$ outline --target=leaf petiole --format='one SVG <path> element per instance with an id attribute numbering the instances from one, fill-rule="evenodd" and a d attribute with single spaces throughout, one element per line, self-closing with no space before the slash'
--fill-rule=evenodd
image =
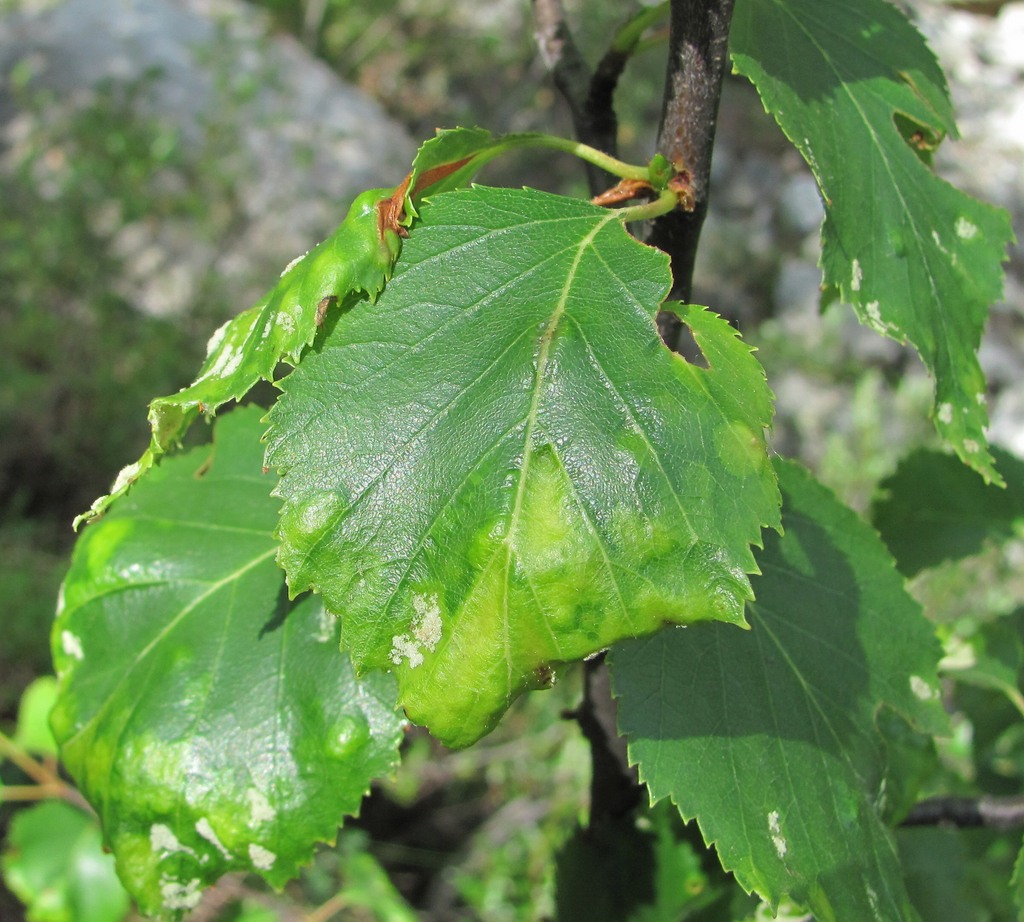
<path id="1" fill-rule="evenodd" d="M 528 132 L 504 135 L 477 153 L 472 159 L 474 168 L 478 169 L 491 160 L 508 151 L 521 148 L 541 147 L 569 153 L 622 179 L 652 182 L 652 171 L 649 165 L 639 166 L 627 163 L 588 145 L 571 139 L 538 132 Z"/>
<path id="2" fill-rule="evenodd" d="M 680 197 L 671 187 L 662 190 L 655 200 L 638 205 L 628 206 L 617 210 L 618 214 L 624 222 L 649 220 L 656 218 L 671 211 L 680 204 Z"/>

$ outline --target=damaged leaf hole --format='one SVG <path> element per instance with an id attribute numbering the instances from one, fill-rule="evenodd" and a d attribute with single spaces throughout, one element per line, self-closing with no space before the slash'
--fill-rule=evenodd
<path id="1" fill-rule="evenodd" d="M 680 323 L 675 341 L 670 347 L 689 364 L 705 369 L 710 369 L 710 364 L 689 326 Z"/>

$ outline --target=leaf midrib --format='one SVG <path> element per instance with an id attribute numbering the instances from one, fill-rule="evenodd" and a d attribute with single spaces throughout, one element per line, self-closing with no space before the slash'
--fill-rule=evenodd
<path id="1" fill-rule="evenodd" d="M 584 254 L 598 235 L 608 224 L 617 219 L 617 215 L 613 211 L 595 225 L 579 243 L 557 302 L 546 324 L 537 356 L 536 370 L 523 438 L 523 458 L 509 520 L 509 525 L 500 547 L 505 553 L 503 584 L 503 606 L 501 614 L 502 641 L 505 655 L 507 694 L 511 695 L 513 680 L 509 611 L 510 607 L 509 597 L 511 569 L 533 453 L 533 438 L 537 425 L 541 398 L 551 351 L 560 320 L 564 314 Z"/>

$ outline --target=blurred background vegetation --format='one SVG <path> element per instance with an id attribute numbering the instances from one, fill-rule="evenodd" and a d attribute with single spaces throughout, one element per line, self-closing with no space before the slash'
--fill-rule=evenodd
<path id="1" fill-rule="evenodd" d="M 237 114 L 230 109 L 261 94 L 260 82 L 240 83 L 226 57 L 219 78 L 226 88 L 218 118 L 205 122 L 198 155 L 185 130 L 152 106 L 159 70 L 101 83 L 84 103 L 71 106 L 37 81 L 32 60 L 15 63 L 0 88 L 0 332 L 6 364 L 0 394 L 0 594 L 6 614 L 0 651 L 0 727 L 13 724 L 21 694 L 33 679 L 49 672 L 48 630 L 73 538 L 70 523 L 148 443 L 144 408 L 151 397 L 183 387 L 198 366 L 206 339 L 223 319 L 248 306 L 237 291 L 269 287 L 294 250 L 249 267 L 245 285 L 216 271 L 197 274 L 185 309 L 143 310 L 146 271 L 131 229 L 173 226 L 193 244 L 215 252 L 238 231 L 240 200 Z M 585 818 L 590 754 L 574 723 L 561 717 L 579 701 L 580 678 L 571 672 L 553 692 L 524 698 L 495 733 L 470 752 L 447 754 L 419 732 L 410 733 L 401 771 L 368 800 L 361 819 L 281 898 L 248 881 L 229 881 L 203 919 L 238 920 L 360 918 L 408 918 L 513 920 L 555 917 L 557 873 L 571 893 L 573 857 L 588 845 L 573 835 Z M 931 444 L 929 383 L 907 351 L 855 329 L 846 311 L 818 315 L 814 263 L 820 209 L 800 160 L 766 119 L 749 87 L 729 80 L 723 104 L 713 199 L 695 300 L 726 308 L 758 348 L 779 397 L 778 450 L 801 457 L 853 506 L 865 510 L 878 484 L 910 445 Z M 535 49 L 528 3 L 452 0 L 254 0 L 246 16 L 265 16 L 269 41 L 300 44 L 339 78 L 365 92 L 416 141 L 440 126 L 480 124 L 497 132 L 537 129 L 569 136 L 572 126 Z M 649 919 L 745 917 L 756 909 L 709 864 L 692 829 L 684 830 L 672 811 L 654 809 L 642 819 L 634 849 L 651 853 L 685 885 L 684 906 L 666 890 Z M 938 619 L 968 632 L 1021 606 L 1021 544 L 1012 542 L 917 582 L 919 596 Z M 953 776 L 972 780 L 980 765 L 1008 788 L 1024 779 L 1024 736 L 1013 719 L 978 727 L 969 725 L 944 754 Z M 655 136 L 663 78 L 663 57 L 656 49 L 631 62 L 617 98 L 625 159 L 647 160 Z M 572 160 L 539 153 L 495 167 L 484 179 L 585 195 L 584 175 Z M 622 14 L 618 4 L 567 2 L 584 54 L 597 61 Z M 938 848 L 961 849 L 933 831 L 905 841 L 909 863 L 916 867 Z M 1013 705 L 993 691 L 978 690 L 964 712 L 990 714 Z M 977 892 L 996 893 L 1013 849 L 998 857 Z M 0 919 L 20 919 L 20 903 L 0 892 Z M 1 18 L 45 4 L 0 0 Z M 970 918 L 1000 918 L 1001 897 L 995 896 Z M 1003 847 L 979 834 L 967 847 L 982 852 Z M 626 918 L 623 907 L 607 906 L 593 918 Z M 0 824 L 7 828 L 13 808 L 0 805 Z"/>

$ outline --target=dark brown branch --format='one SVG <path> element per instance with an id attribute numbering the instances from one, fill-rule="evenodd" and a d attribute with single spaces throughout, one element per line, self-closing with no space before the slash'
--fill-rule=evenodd
<path id="1" fill-rule="evenodd" d="M 576 719 L 584 736 L 590 744 L 592 765 L 589 826 L 596 829 L 623 818 L 640 804 L 642 791 L 635 768 L 629 767 L 625 739 L 619 734 L 617 724 L 617 706 L 611 692 L 610 676 L 604 654 L 584 662 L 584 695 L 580 707 L 570 716 Z"/>
<path id="2" fill-rule="evenodd" d="M 706 212 L 711 156 L 733 4 L 733 0 L 673 0 L 668 52 L 669 56 L 658 149 L 680 170 L 687 170 L 693 183 L 694 211 L 679 210 L 656 221 L 649 241 L 670 254 L 674 278 L 673 297 L 689 299 L 698 238 Z M 539 47 L 555 83 L 569 104 L 577 139 L 609 153 L 616 152 L 617 121 L 613 106 L 613 94 L 630 53 L 613 47 L 592 73 L 571 37 L 560 0 L 533 0 Z M 635 771 L 628 764 L 624 740 L 619 736 L 616 723 L 617 708 L 610 689 L 610 677 L 602 656 L 586 663 L 584 699 L 574 716 L 591 746 L 592 766 L 590 826 L 601 827 L 625 816 L 640 802 L 642 791 Z M 659 315 L 659 329 L 668 346 L 675 346 L 680 328 L 673 314 Z M 615 183 L 615 178 L 592 168 L 587 176 L 594 196 Z"/>
<path id="3" fill-rule="evenodd" d="M 676 210 L 654 222 L 648 242 L 667 252 L 672 260 L 673 287 L 670 297 L 686 302 L 691 298 L 693 273 L 699 237 L 707 213 L 711 163 L 721 89 L 728 56 L 728 34 L 735 0 L 672 0 L 671 9 L 669 55 L 661 124 L 657 148 L 677 169 L 689 171 L 695 205 L 692 211 Z M 667 343 L 674 344 L 673 326 L 678 334 L 678 323 L 661 316 L 658 324 Z"/>
<path id="4" fill-rule="evenodd" d="M 607 53 L 593 73 L 582 56 L 567 25 L 561 0 L 533 0 L 535 20 L 537 24 L 536 39 L 546 65 L 551 72 L 556 87 L 568 103 L 576 137 L 580 141 L 610 154 L 616 154 L 618 124 L 613 105 L 614 92 L 629 54 L 612 49 Z M 595 166 L 587 164 L 588 180 L 592 195 L 596 195 L 615 183 L 617 178 Z"/>
<path id="5" fill-rule="evenodd" d="M 1024 795 L 1003 797 L 983 796 L 975 798 L 957 797 L 936 797 L 925 800 L 915 805 L 901 825 L 906 826 L 937 825 L 950 825 L 960 827 L 985 827 L 999 829 L 1014 829 L 1024 827 Z"/>

